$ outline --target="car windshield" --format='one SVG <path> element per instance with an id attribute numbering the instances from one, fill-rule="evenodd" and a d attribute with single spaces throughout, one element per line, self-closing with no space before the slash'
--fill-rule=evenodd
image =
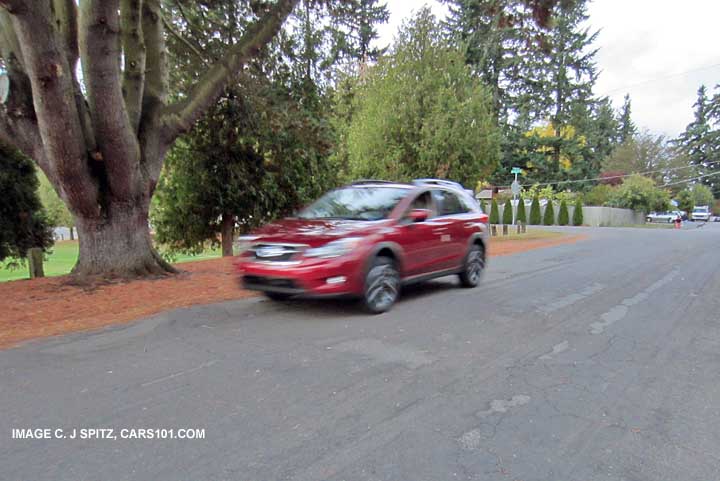
<path id="1" fill-rule="evenodd" d="M 304 219 L 333 219 L 373 221 L 386 218 L 401 199 L 408 195 L 408 189 L 395 187 L 347 187 L 331 191 L 300 212 L 297 217 Z"/>
<path id="2" fill-rule="evenodd" d="M 706 207 L 697 207 L 699 208 L 695 208 L 693 212 L 700 213 L 704 213 L 708 212 L 708 208 Z"/>

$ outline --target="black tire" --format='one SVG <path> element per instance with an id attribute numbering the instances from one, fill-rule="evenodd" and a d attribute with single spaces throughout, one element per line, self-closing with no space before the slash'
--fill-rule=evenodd
<path id="1" fill-rule="evenodd" d="M 363 296 L 363 304 L 366 311 L 372 314 L 377 314 L 388 311 L 395 303 L 399 297 L 400 289 L 400 275 L 395 262 L 391 257 L 379 256 L 373 260 L 366 274 L 364 291 Z"/>
<path id="2" fill-rule="evenodd" d="M 285 301 L 291 298 L 292 296 L 291 294 L 275 292 L 270 292 L 266 291 L 265 290 L 264 295 L 271 300 L 276 301 Z"/>
<path id="3" fill-rule="evenodd" d="M 483 247 L 477 244 L 473 244 L 467 254 L 464 263 L 462 271 L 459 273 L 459 277 L 462 287 L 473 288 L 479 285 L 485 265 L 485 253 Z"/>

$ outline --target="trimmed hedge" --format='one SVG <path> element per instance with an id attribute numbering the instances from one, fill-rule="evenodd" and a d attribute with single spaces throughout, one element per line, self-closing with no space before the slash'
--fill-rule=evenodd
<path id="1" fill-rule="evenodd" d="M 491 210 L 489 220 L 490 224 L 499 224 L 500 222 L 498 208 L 498 206 L 496 201 L 493 197 L 491 204 Z"/>
<path id="2" fill-rule="evenodd" d="M 516 215 L 516 219 L 517 223 L 527 224 L 526 212 L 524 200 L 521 197 L 518 201 L 517 211 Z"/>
<path id="3" fill-rule="evenodd" d="M 530 218 L 529 225 L 541 225 L 541 214 L 539 200 L 538 196 L 535 196 L 532 201 L 530 213 Z"/>
<path id="4" fill-rule="evenodd" d="M 543 225 L 553 225 L 555 220 L 554 209 L 554 207 L 552 201 L 548 201 L 546 205 L 546 206 L 543 218 Z"/>
<path id="5" fill-rule="evenodd" d="M 558 217 L 558 225 L 563 226 L 567 226 L 569 223 L 569 213 L 566 201 L 563 198 L 560 205 Z"/>
<path id="6" fill-rule="evenodd" d="M 503 224 L 510 225 L 512 224 L 513 220 L 513 211 L 512 204 L 510 199 L 508 199 L 505 203 L 503 213 L 503 219 L 502 217 Z"/>
<path id="7" fill-rule="evenodd" d="M 581 226 L 583 223 L 583 214 L 582 209 L 583 205 L 581 199 L 578 198 L 576 201 L 575 206 L 573 217 L 573 225 L 576 226 Z"/>

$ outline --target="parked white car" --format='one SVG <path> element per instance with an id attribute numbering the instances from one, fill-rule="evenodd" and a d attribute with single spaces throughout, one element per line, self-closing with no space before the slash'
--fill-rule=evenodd
<path id="1" fill-rule="evenodd" d="M 671 223 L 675 221 L 680 215 L 676 212 L 652 212 L 646 216 L 646 221 L 650 223 L 655 222 L 660 222 Z"/>
<path id="2" fill-rule="evenodd" d="M 698 206 L 694 208 L 694 209 L 690 217 L 692 221 L 702 221 L 706 222 L 710 220 L 711 215 L 712 215 L 708 206 Z"/>

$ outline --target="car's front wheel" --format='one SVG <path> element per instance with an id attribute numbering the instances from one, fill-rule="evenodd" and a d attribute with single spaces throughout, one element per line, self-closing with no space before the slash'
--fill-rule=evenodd
<path id="1" fill-rule="evenodd" d="M 485 253 L 483 247 L 474 243 L 467 255 L 462 270 L 459 275 L 460 280 L 463 287 L 475 287 L 479 284 L 485 265 Z"/>
<path id="2" fill-rule="evenodd" d="M 363 302 L 365 309 L 372 314 L 376 314 L 388 311 L 394 304 L 399 296 L 400 286 L 400 275 L 395 262 L 391 257 L 379 256 L 374 259 L 366 275 Z"/>

